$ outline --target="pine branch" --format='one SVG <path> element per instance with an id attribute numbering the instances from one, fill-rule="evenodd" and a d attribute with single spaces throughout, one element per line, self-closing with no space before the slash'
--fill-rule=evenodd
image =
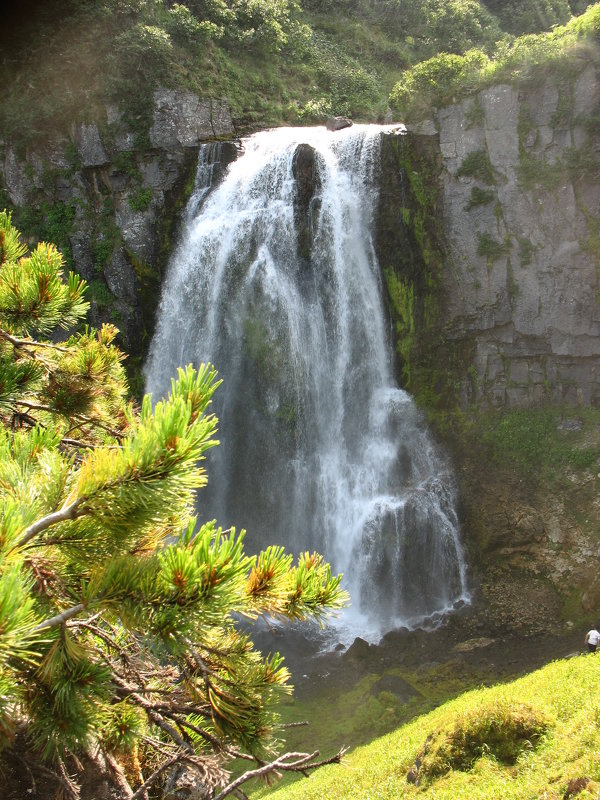
<path id="1" fill-rule="evenodd" d="M 343 747 L 337 754 L 330 758 L 317 762 L 313 760 L 320 754 L 318 750 L 311 754 L 292 752 L 284 754 L 273 761 L 254 770 L 250 770 L 244 773 L 238 778 L 223 789 L 213 800 L 222 800 L 233 793 L 242 785 L 251 779 L 285 771 L 305 773 L 309 770 L 313 770 L 326 765 L 340 762 L 347 749 Z"/>
<path id="2" fill-rule="evenodd" d="M 48 341 L 40 341 L 29 339 L 19 339 L 13 336 L 3 329 L 0 329 L 0 337 L 6 340 L 16 348 L 24 348 L 29 347 L 34 348 L 43 348 L 55 350 L 59 352 L 69 352 L 68 348 L 65 348 Z"/>
<path id="3" fill-rule="evenodd" d="M 69 438 L 63 438 L 59 441 L 61 445 L 65 445 L 69 447 L 74 447 L 80 449 L 88 449 L 92 450 L 95 449 L 95 445 L 78 440 L 73 439 Z M 104 446 L 108 449 L 119 449 L 115 446 Z"/>
<path id="4" fill-rule="evenodd" d="M 37 535 L 52 526 L 61 522 L 76 519 L 78 509 L 86 498 L 79 498 L 71 504 L 38 520 L 27 528 L 25 530 L 15 546 L 17 548 L 21 548 Z"/>
<path id="5" fill-rule="evenodd" d="M 149 719 L 166 733 L 178 745 L 184 750 L 189 753 L 194 753 L 193 749 L 190 744 L 183 739 L 174 727 L 152 708 L 152 704 L 136 692 L 136 687 L 131 687 L 121 678 L 113 673 L 113 680 L 126 694 L 130 698 L 145 711 Z"/>
<path id="6" fill-rule="evenodd" d="M 36 626 L 33 630 L 37 631 L 58 626 L 75 616 L 85 609 L 85 605 L 80 603 L 44 621 Z"/>
<path id="7" fill-rule="evenodd" d="M 73 417 L 81 422 L 81 423 L 95 425 L 117 439 L 122 439 L 124 435 L 123 432 L 117 430 L 107 425 L 97 418 L 89 417 L 79 414 L 74 414 Z M 57 410 L 51 406 L 20 399 L 16 399 L 11 402 L 17 405 L 25 406 L 31 410 L 36 410 L 45 411 L 50 413 L 57 414 Z"/>

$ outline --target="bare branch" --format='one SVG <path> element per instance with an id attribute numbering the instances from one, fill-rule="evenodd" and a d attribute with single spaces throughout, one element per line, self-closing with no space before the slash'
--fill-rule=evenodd
<path id="1" fill-rule="evenodd" d="M 72 800 L 79 800 L 80 796 L 80 791 L 78 786 L 72 781 L 67 772 L 66 768 L 61 758 L 58 762 L 59 766 L 60 774 L 62 778 L 62 784 L 66 789 Z"/>
<path id="2" fill-rule="evenodd" d="M 27 528 L 25 530 L 15 546 L 18 548 L 26 544 L 38 534 L 51 526 L 61 522 L 76 519 L 78 508 L 83 503 L 83 498 L 79 498 L 71 504 L 38 520 Z"/>
<path id="3" fill-rule="evenodd" d="M 78 614 L 85 609 L 85 605 L 80 603 L 62 612 L 57 615 L 38 624 L 34 629 L 36 631 L 45 629 L 55 627 L 65 622 Z"/>
<path id="4" fill-rule="evenodd" d="M 147 793 L 148 790 L 164 772 L 179 762 L 182 758 L 182 754 L 179 754 L 168 761 L 159 766 L 131 796 L 129 800 L 142 800 Z"/>
<path id="5" fill-rule="evenodd" d="M 342 748 L 337 754 L 330 758 L 318 762 L 313 760 L 320 754 L 318 750 L 311 754 L 292 752 L 284 754 L 273 761 L 254 770 L 249 770 L 227 786 L 213 800 L 222 800 L 237 790 L 239 786 L 254 778 L 263 777 L 269 774 L 286 771 L 305 773 L 309 770 L 313 770 L 328 764 L 340 763 L 347 748 Z"/>
<path id="6" fill-rule="evenodd" d="M 55 350 L 59 352 L 69 352 L 68 349 L 50 342 L 41 342 L 29 339 L 18 339 L 0 328 L 0 337 L 4 339 L 17 348 L 25 348 L 29 347 L 34 349 L 39 348 L 43 348 Z"/>

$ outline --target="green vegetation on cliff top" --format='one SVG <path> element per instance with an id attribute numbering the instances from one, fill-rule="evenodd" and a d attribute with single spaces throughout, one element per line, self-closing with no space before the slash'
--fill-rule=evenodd
<path id="1" fill-rule="evenodd" d="M 164 0 L 59 0 L 51 4 L 37 4 L 34 14 L 27 14 L 27 2 L 11 26 L 9 16 L 0 35 L 4 55 L 0 67 L 0 131 L 8 141 L 27 142 L 55 131 L 68 132 L 72 120 L 90 119 L 105 122 L 105 104 L 115 102 L 141 135 L 137 145 L 143 145 L 155 87 L 190 89 L 204 97 L 227 97 L 238 129 L 245 130 L 275 124 L 313 122 L 335 113 L 370 121 L 385 116 L 390 90 L 396 108 L 403 108 L 407 91 L 423 92 L 422 82 L 435 80 L 447 95 L 448 85 L 471 80 L 472 72 L 490 71 L 489 64 L 509 63 L 522 55 L 522 45 L 515 44 L 513 35 L 525 32 L 534 36 L 524 44 L 527 50 L 539 32 L 566 23 L 572 32 L 579 23 L 568 22 L 572 14 L 581 13 L 589 3 L 578 0 L 526 0 L 508 14 L 505 5 L 489 0 L 278 0 L 187 0 L 186 4 Z M 561 37 L 558 28 L 551 34 L 540 34 L 541 49 Z"/>
<path id="2" fill-rule="evenodd" d="M 600 4 L 596 3 L 578 17 L 573 17 L 563 25 L 554 26 L 551 31 L 527 34 L 514 39 L 506 38 L 498 42 L 492 53 L 486 53 L 482 48 L 473 48 L 463 54 L 443 52 L 419 63 L 404 73 L 390 94 L 390 105 L 408 119 L 416 118 L 430 112 L 431 108 L 453 102 L 474 91 L 502 82 L 516 83 L 541 81 L 550 75 L 556 76 L 576 74 L 590 58 L 597 59 L 600 36 Z"/>
<path id="3" fill-rule="evenodd" d="M 309 778 L 269 794 L 274 800 L 321 800 L 326 797 L 338 800 L 392 800 L 415 797 L 455 800 L 501 798 L 505 800 L 523 800 L 543 797 L 552 800 L 563 797 L 571 781 L 584 778 L 590 781 L 580 797 L 598 797 L 600 765 L 597 755 L 600 748 L 600 657 L 580 656 L 556 662 L 509 684 L 471 691 L 349 754 L 341 765 L 325 768 Z"/>

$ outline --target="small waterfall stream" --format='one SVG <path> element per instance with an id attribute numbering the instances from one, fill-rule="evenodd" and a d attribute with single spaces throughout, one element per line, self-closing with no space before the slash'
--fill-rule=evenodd
<path id="1" fill-rule="evenodd" d="M 181 242 L 170 263 L 146 369 L 147 391 L 161 397 L 178 365 L 211 361 L 225 380 L 213 407 L 220 421 L 220 446 L 211 452 L 207 465 L 209 484 L 198 496 L 199 517 L 248 529 L 247 548 L 252 551 L 270 543 L 286 545 L 293 553 L 315 548 L 330 560 L 335 571 L 342 571 L 353 601 L 340 623 L 351 634 L 371 639 L 399 625 L 414 627 L 468 599 L 451 472 L 433 442 L 411 398 L 395 385 L 388 324 L 383 304 L 380 272 L 370 232 L 377 198 L 376 176 L 382 128 L 375 126 L 356 126 L 334 134 L 322 128 L 282 129 L 258 133 L 244 141 L 244 154 L 231 165 L 223 182 L 207 194 L 208 167 L 200 160 L 198 189 L 188 205 Z"/>

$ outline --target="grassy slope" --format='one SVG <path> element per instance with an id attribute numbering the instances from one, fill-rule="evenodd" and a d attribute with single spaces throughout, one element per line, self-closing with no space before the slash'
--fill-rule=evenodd
<path id="1" fill-rule="evenodd" d="M 170 5 L 162 0 L 100 0 L 96 4 L 78 0 L 58 0 L 50 5 L 29 0 L 33 12 L 8 19 L 0 32 L 0 131 L 8 141 L 43 139 L 53 130 L 68 132 L 72 119 L 95 118 L 102 122 L 105 102 L 118 102 L 141 129 L 147 124 L 152 92 L 156 85 L 191 89 L 204 96 L 228 98 L 241 131 L 283 123 L 312 122 L 330 114 L 348 114 L 359 120 L 374 121 L 386 113 L 389 92 L 407 68 L 442 51 L 460 54 L 475 46 L 490 54 L 507 33 L 479 0 L 426 1 L 386 0 L 305 0 L 292 15 L 284 41 L 268 44 L 252 36 L 240 40 L 241 31 L 232 23 L 223 37 L 194 33 L 187 35 L 182 27 L 176 27 Z M 190 0 L 191 10 L 203 4 Z M 567 0 L 559 0 L 568 9 Z"/>
<path id="2" fill-rule="evenodd" d="M 570 780 L 584 776 L 600 781 L 600 656 L 581 656 L 553 663 L 512 683 L 469 692 L 366 746 L 359 748 L 346 757 L 343 765 L 324 768 L 310 777 L 269 794 L 273 800 L 322 800 L 329 797 L 338 800 L 392 800 L 415 797 L 455 800 L 485 798 L 524 800 L 544 797 L 548 800 L 562 797 Z M 449 752 L 439 754 L 435 766 L 443 773 L 433 778 L 422 777 L 418 787 L 408 783 L 406 777 L 428 736 L 442 734 L 451 737 L 456 730 L 462 730 L 457 752 L 484 752 L 469 768 L 444 769 L 443 762 L 449 760 Z M 519 743 L 507 722 L 510 713 L 528 717 L 546 720 L 547 730 L 538 740 L 533 736 Z M 518 757 L 505 762 L 497 755 L 516 742 Z M 504 733 L 494 743 L 494 721 Z M 582 793 L 581 798 L 599 795 Z"/>

